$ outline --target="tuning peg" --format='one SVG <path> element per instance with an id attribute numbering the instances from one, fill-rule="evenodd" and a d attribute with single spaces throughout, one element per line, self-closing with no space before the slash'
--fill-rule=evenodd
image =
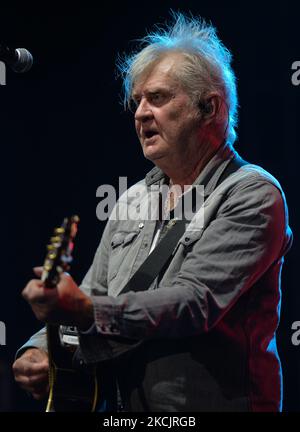
<path id="1" fill-rule="evenodd" d="M 63 234 L 65 231 L 66 230 L 62 227 L 58 227 L 60 228 L 56 228 L 54 231 L 55 234 Z"/>
<path id="2" fill-rule="evenodd" d="M 48 245 L 47 246 L 47 250 L 50 251 L 56 250 L 55 246 L 51 244 L 50 244 Z"/>
<path id="3" fill-rule="evenodd" d="M 55 253 L 50 253 L 48 256 L 48 257 L 50 260 L 54 260 L 57 256 L 57 254 Z"/>
<path id="4" fill-rule="evenodd" d="M 50 241 L 53 243 L 60 243 L 61 242 L 61 238 L 58 236 L 53 236 L 55 237 L 51 237 Z"/>

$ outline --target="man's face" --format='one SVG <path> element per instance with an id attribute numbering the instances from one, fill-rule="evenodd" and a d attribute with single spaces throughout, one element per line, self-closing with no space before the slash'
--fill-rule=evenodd
<path id="1" fill-rule="evenodd" d="M 135 85 L 133 89 L 132 97 L 137 107 L 135 114 L 135 126 L 145 157 L 149 159 L 159 166 L 164 167 L 190 156 L 197 145 L 199 141 L 199 131 L 200 125 L 198 108 L 193 107 L 189 96 L 180 84 L 174 73 L 176 63 L 184 61 L 179 53 L 174 53 L 165 57 L 156 64 L 150 71 L 142 76 Z"/>

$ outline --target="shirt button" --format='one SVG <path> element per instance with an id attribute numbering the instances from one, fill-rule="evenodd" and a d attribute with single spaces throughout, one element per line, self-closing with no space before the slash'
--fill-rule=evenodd
<path id="1" fill-rule="evenodd" d="M 138 225 L 139 229 L 142 229 L 144 227 L 144 223 L 140 222 L 142 223 L 139 223 L 139 227 Z"/>

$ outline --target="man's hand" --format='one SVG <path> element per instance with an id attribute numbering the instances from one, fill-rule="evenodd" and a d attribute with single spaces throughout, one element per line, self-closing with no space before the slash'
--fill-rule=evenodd
<path id="1" fill-rule="evenodd" d="M 49 367 L 48 354 L 43 350 L 35 348 L 30 348 L 14 362 L 13 367 L 14 376 L 17 383 L 25 390 L 31 393 L 35 399 L 40 400 L 46 397 L 49 391 L 49 380 L 48 375 Z"/>
<path id="2" fill-rule="evenodd" d="M 56 324 L 73 325 L 82 330 L 88 329 L 93 324 L 93 306 L 90 298 L 81 291 L 70 275 L 63 273 L 59 284 L 53 288 L 46 288 L 41 280 L 37 279 L 32 279 L 23 290 L 22 294 L 25 299 L 30 305 L 34 313 L 39 320 L 48 323 Z M 42 272 L 42 267 L 37 267 L 33 269 L 37 276 L 41 276 Z"/>

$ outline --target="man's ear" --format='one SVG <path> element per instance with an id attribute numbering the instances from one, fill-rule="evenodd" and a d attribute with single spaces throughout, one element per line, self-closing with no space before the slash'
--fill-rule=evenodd
<path id="1" fill-rule="evenodd" d="M 202 115 L 203 120 L 208 120 L 208 123 L 214 118 L 217 116 L 220 110 L 222 101 L 221 97 L 218 95 L 210 95 L 210 96 L 205 98 L 205 99 L 200 101 L 198 106 Z"/>

